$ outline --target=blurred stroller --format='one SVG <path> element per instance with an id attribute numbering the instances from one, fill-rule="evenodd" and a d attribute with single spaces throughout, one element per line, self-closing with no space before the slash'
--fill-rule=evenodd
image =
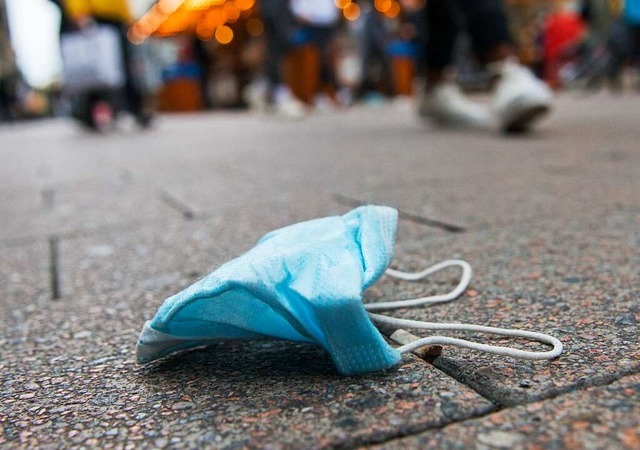
<path id="1" fill-rule="evenodd" d="M 140 63 L 144 58 L 147 48 L 132 45 L 127 38 L 127 30 L 132 21 L 132 15 L 126 0 L 50 0 L 58 5 L 62 13 L 60 31 L 63 62 L 64 92 L 69 96 L 71 103 L 71 114 L 80 124 L 93 131 L 104 131 L 113 127 L 119 112 L 126 110 L 130 111 L 139 125 L 145 128 L 150 126 L 153 118 L 152 92 L 156 86 L 148 82 L 149 78 L 141 74 Z"/>

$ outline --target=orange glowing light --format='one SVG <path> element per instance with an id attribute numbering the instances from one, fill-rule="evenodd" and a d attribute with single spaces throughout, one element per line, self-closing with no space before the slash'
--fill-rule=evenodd
<path id="1" fill-rule="evenodd" d="M 227 21 L 231 22 L 235 22 L 240 16 L 240 11 L 233 2 L 228 2 L 223 5 L 224 14 L 225 12 L 227 19 Z"/>
<path id="2" fill-rule="evenodd" d="M 146 36 L 142 33 L 139 27 L 134 26 L 128 30 L 127 35 L 128 40 L 135 45 L 137 45 L 141 44 L 144 40 Z"/>
<path id="3" fill-rule="evenodd" d="M 392 0 L 374 0 L 374 5 L 375 9 L 381 13 L 386 13 L 390 8 L 393 2 Z"/>
<path id="4" fill-rule="evenodd" d="M 227 16 L 224 10 L 221 6 L 217 6 L 210 9 L 205 16 L 203 20 L 209 28 L 213 29 L 217 27 L 221 26 L 225 24 L 227 20 Z"/>
<path id="5" fill-rule="evenodd" d="M 390 18 L 394 18 L 398 16 L 400 12 L 401 8 L 399 3 L 396 1 L 392 1 L 392 2 L 389 8 L 385 13 L 386 16 Z"/>
<path id="6" fill-rule="evenodd" d="M 185 0 L 184 5 L 185 8 L 189 10 L 204 10 L 210 7 L 214 2 L 211 0 Z"/>
<path id="7" fill-rule="evenodd" d="M 335 5 L 339 8 L 341 9 L 345 9 L 350 3 L 351 5 L 351 0 L 334 0 Z"/>
<path id="8" fill-rule="evenodd" d="M 180 7 L 184 0 L 159 0 L 157 7 L 163 14 L 170 14 L 177 10 Z"/>
<path id="9" fill-rule="evenodd" d="M 238 10 L 242 11 L 246 11 L 251 9 L 255 4 L 255 0 L 234 0 L 234 3 Z"/>
<path id="10" fill-rule="evenodd" d="M 233 31 L 227 26 L 221 26 L 216 29 L 215 34 L 215 39 L 221 44 L 227 44 L 231 42 L 234 36 Z"/>
<path id="11" fill-rule="evenodd" d="M 259 37 L 264 31 L 264 25 L 262 21 L 256 18 L 252 18 L 247 21 L 246 28 L 247 26 L 247 31 L 251 36 L 255 37 Z"/>
<path id="12" fill-rule="evenodd" d="M 196 33 L 198 37 L 202 40 L 209 40 L 214 36 L 215 28 L 208 26 L 208 25 L 205 20 L 201 20 L 198 24 L 196 28 Z"/>
<path id="13" fill-rule="evenodd" d="M 195 31 L 196 25 L 201 15 L 201 13 L 197 11 L 190 11 L 180 7 L 177 11 L 165 18 L 165 19 L 157 28 L 154 32 L 155 34 L 165 36 L 173 35 L 185 31 Z"/>
<path id="14" fill-rule="evenodd" d="M 344 8 L 343 12 L 346 19 L 350 21 L 354 21 L 358 19 L 360 15 L 360 8 L 357 4 L 353 3 L 350 3 L 349 5 Z"/>

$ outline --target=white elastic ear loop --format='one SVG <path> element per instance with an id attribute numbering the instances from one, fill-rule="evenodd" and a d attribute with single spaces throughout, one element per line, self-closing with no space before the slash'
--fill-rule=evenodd
<path id="1" fill-rule="evenodd" d="M 456 338 L 441 336 L 433 336 L 419 339 L 396 349 L 402 353 L 405 353 L 426 345 L 452 345 L 500 355 L 529 360 L 542 360 L 555 358 L 563 352 L 563 345 L 558 339 L 546 334 L 521 330 L 514 330 L 469 324 L 447 323 L 436 323 L 395 318 L 377 314 L 369 313 L 370 317 L 376 322 L 398 327 L 433 330 L 466 331 L 485 333 L 533 340 L 553 346 L 553 350 L 542 352 L 534 352 L 478 343 Z M 446 294 L 411 299 L 363 305 L 367 311 L 375 311 L 440 303 L 455 300 L 464 292 L 470 283 L 472 276 L 472 267 L 464 260 L 448 260 L 432 266 L 420 272 L 410 273 L 399 271 L 392 269 L 387 269 L 386 274 L 396 278 L 408 281 L 415 281 L 448 267 L 455 266 L 461 267 L 463 272 L 460 281 L 454 290 Z"/>
<path id="2" fill-rule="evenodd" d="M 465 260 L 448 260 L 443 262 L 436 264 L 420 272 L 411 273 L 399 271 L 392 269 L 387 269 L 385 273 L 394 278 L 409 281 L 416 281 L 424 278 L 434 273 L 449 267 L 458 266 L 462 268 L 462 275 L 459 283 L 455 289 L 444 295 L 435 295 L 412 299 L 368 304 L 365 305 L 365 309 L 369 311 L 376 311 L 406 307 L 412 307 L 427 304 L 435 304 L 454 300 L 460 296 L 467 288 L 470 283 L 472 276 L 472 268 Z"/>
<path id="3" fill-rule="evenodd" d="M 402 354 L 426 345 L 452 345 L 494 354 L 529 360 L 542 360 L 555 358 L 563 352 L 563 345 L 558 339 L 546 334 L 521 330 L 514 330 L 469 324 L 447 323 L 435 323 L 395 318 L 371 313 L 369 314 L 373 321 L 397 327 L 432 330 L 467 331 L 485 333 L 511 337 L 524 338 L 552 345 L 554 350 L 542 352 L 525 351 L 506 347 L 488 345 L 450 337 L 440 336 L 434 336 L 422 338 L 397 348 Z"/>

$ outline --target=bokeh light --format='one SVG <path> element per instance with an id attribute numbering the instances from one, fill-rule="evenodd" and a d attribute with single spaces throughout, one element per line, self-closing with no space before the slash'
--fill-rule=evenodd
<path id="1" fill-rule="evenodd" d="M 350 21 L 354 21 L 358 19 L 360 15 L 360 8 L 357 4 L 353 3 L 351 3 L 345 7 L 343 11 L 345 18 Z"/>
<path id="2" fill-rule="evenodd" d="M 374 0 L 374 5 L 375 9 L 381 13 L 386 13 L 390 8 L 393 2 L 393 0 Z"/>
<path id="3" fill-rule="evenodd" d="M 207 13 L 203 19 L 209 28 L 214 29 L 225 24 L 227 20 L 226 14 L 224 10 L 221 6 L 217 6 L 210 9 Z"/>
<path id="4" fill-rule="evenodd" d="M 252 37 L 259 37 L 264 31 L 264 25 L 262 21 L 256 18 L 252 18 L 248 20 L 246 25 L 247 31 Z"/>
<path id="5" fill-rule="evenodd" d="M 234 34 L 231 28 L 227 26 L 221 26 L 216 29 L 215 34 L 215 40 L 221 44 L 228 44 L 233 40 Z"/>
<path id="6" fill-rule="evenodd" d="M 334 0 L 335 5 L 339 8 L 342 9 L 346 8 L 351 2 L 351 0 Z"/>
<path id="7" fill-rule="evenodd" d="M 251 9 L 255 4 L 255 0 L 234 0 L 234 3 L 238 10 L 243 11 L 247 11 Z"/>
<path id="8" fill-rule="evenodd" d="M 390 18 L 394 18 L 398 16 L 400 13 L 401 9 L 400 4 L 396 1 L 392 1 L 391 5 L 390 5 L 388 10 L 385 13 L 386 16 Z"/>
<path id="9" fill-rule="evenodd" d="M 223 5 L 223 9 L 226 16 L 228 22 L 235 22 L 240 16 L 240 11 L 236 5 L 232 2 L 228 2 Z"/>
<path id="10" fill-rule="evenodd" d="M 132 44 L 137 45 L 141 44 L 144 40 L 145 35 L 141 32 L 139 27 L 133 27 L 130 28 L 127 32 L 127 38 Z"/>
<path id="11" fill-rule="evenodd" d="M 185 0 L 184 4 L 184 8 L 190 10 L 205 10 L 213 5 L 220 4 L 224 3 L 224 0 Z"/>
<path id="12" fill-rule="evenodd" d="M 206 41 L 214 37 L 215 27 L 211 27 L 205 20 L 200 20 L 196 28 L 196 33 L 199 39 Z"/>
<path id="13" fill-rule="evenodd" d="M 182 4 L 185 0 L 159 0 L 157 4 L 158 10 L 164 14 L 170 14 L 177 10 Z"/>

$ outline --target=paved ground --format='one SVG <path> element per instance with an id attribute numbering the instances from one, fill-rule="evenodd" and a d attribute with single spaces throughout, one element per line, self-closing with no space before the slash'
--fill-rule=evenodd
<path id="1" fill-rule="evenodd" d="M 0 349 L 0 447 L 122 447 L 309 448 L 378 445 L 391 448 L 640 448 L 640 268 L 640 133 L 637 97 L 562 96 L 553 119 L 529 136 L 504 138 L 494 133 L 441 132 L 417 122 L 410 112 L 399 109 L 358 109 L 296 123 L 279 123 L 244 114 L 216 114 L 162 118 L 153 132 L 127 130 L 108 136 L 85 136 L 65 121 L 0 127 Z M 345 212 L 360 201 L 392 205 L 402 212 L 395 266 L 413 270 L 450 257 L 466 258 L 476 269 L 472 288 L 457 302 L 426 309 L 400 310 L 398 316 L 443 321 L 459 321 L 537 330 L 559 336 L 567 351 L 554 362 L 525 362 L 450 348 L 431 361 L 411 355 L 393 370 L 356 377 L 339 377 L 326 353 L 315 347 L 281 342 L 224 343 L 155 365 L 137 366 L 132 356 L 139 329 L 166 297 L 248 248 L 265 232 L 296 221 Z M 426 283 L 409 284 L 383 280 L 367 292 L 369 302 L 442 291 L 455 282 L 455 274 L 447 272 Z"/>

